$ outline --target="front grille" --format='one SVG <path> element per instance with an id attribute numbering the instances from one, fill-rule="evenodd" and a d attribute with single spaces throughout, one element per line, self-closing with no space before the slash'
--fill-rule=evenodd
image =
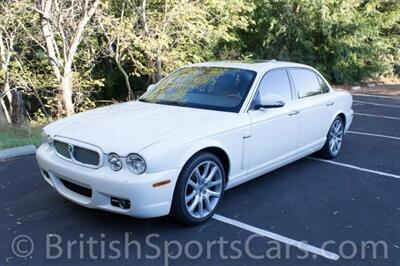
<path id="1" fill-rule="evenodd" d="M 100 162 L 100 156 L 98 152 L 78 146 L 66 143 L 58 140 L 54 140 L 54 146 L 57 152 L 57 153 L 66 158 L 82 164 L 93 166 L 99 166 Z"/>
<path id="2" fill-rule="evenodd" d="M 91 198 L 92 194 L 92 190 L 88 188 L 78 185 L 74 183 L 72 183 L 64 179 L 62 179 L 60 178 L 61 181 L 66 188 L 76 193 L 86 197 Z"/>
<path id="3" fill-rule="evenodd" d="M 75 145 L 73 152 L 73 156 L 75 159 L 75 160 L 80 162 L 84 164 L 94 165 L 95 166 L 99 165 L 100 157 L 98 153 L 94 151 L 83 148 L 76 146 Z"/>
<path id="4" fill-rule="evenodd" d="M 67 158 L 71 159 L 71 155 L 69 151 L 68 150 L 68 144 L 66 143 L 55 140 L 54 142 L 54 146 L 57 152 L 58 153 L 63 156 Z"/>

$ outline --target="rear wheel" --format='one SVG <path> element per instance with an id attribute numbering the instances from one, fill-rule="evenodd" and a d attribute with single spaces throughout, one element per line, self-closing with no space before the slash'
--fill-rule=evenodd
<path id="1" fill-rule="evenodd" d="M 330 159 L 337 157 L 340 151 L 342 145 L 344 134 L 344 122 L 342 118 L 338 116 L 339 117 L 336 117 L 331 126 L 327 136 L 326 142 L 323 147 L 319 152 L 320 155 L 325 158 Z"/>
<path id="2" fill-rule="evenodd" d="M 200 224 L 208 219 L 213 215 L 223 196 L 225 185 L 225 173 L 221 161 L 213 154 L 206 152 L 201 152 L 187 162 L 182 171 L 177 182 L 173 198 L 171 214 L 180 221 L 187 224 L 192 225 Z"/>

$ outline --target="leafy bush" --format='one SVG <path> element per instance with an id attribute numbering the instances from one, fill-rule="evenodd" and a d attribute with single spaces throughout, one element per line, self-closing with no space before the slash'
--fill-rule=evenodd
<path id="1" fill-rule="evenodd" d="M 399 62 L 400 36 L 399 26 L 400 16 L 400 1 L 394 0 L 389 1 L 325 0 L 310 1 L 306 0 L 261 0 L 256 2 L 256 7 L 252 15 L 253 25 L 246 30 L 241 32 L 242 50 L 256 58 L 271 58 L 301 62 L 315 66 L 334 83 L 352 83 L 394 72 L 394 65 Z"/>

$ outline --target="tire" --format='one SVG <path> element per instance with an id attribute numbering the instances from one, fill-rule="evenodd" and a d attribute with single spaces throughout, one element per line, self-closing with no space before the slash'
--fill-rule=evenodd
<path id="1" fill-rule="evenodd" d="M 178 178 L 174 193 L 171 209 L 171 216 L 182 223 L 189 225 L 195 225 L 203 223 L 212 216 L 219 205 L 223 197 L 225 186 L 225 174 L 223 166 L 218 157 L 208 152 L 200 152 L 190 159 L 183 168 Z"/>
<path id="2" fill-rule="evenodd" d="M 318 153 L 321 157 L 328 159 L 332 159 L 338 156 L 339 153 L 343 142 L 344 134 L 344 122 L 342 118 L 338 116 L 339 117 L 336 117 L 331 126 L 327 135 L 326 141 L 323 147 Z"/>

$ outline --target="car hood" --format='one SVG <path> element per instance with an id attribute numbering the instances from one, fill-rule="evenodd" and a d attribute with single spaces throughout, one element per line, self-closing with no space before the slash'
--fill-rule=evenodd
<path id="1" fill-rule="evenodd" d="M 107 154 L 113 152 L 117 152 L 120 156 L 125 156 L 130 153 L 139 151 L 164 139 L 172 137 L 176 134 L 191 127 L 197 128 L 200 123 L 210 124 L 216 120 L 222 121 L 225 116 L 232 116 L 232 113 L 214 111 L 199 109 L 156 104 L 137 102 L 129 102 L 122 104 L 118 104 L 89 111 L 71 116 L 53 123 L 45 127 L 45 131 L 54 137 L 58 136 L 68 138 L 98 146 Z M 193 138 L 197 138 L 206 137 L 200 134 L 193 134 Z M 194 133 L 190 129 L 188 132 Z"/>

